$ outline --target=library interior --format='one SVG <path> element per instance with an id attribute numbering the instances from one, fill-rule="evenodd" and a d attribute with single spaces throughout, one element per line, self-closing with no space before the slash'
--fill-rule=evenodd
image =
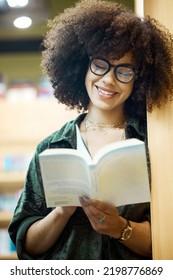
<path id="1" fill-rule="evenodd" d="M 17 256 L 14 245 L 10 239 L 7 230 L 22 189 L 23 187 L 28 165 L 38 143 L 47 136 L 59 128 L 66 122 L 77 116 L 78 112 L 73 110 L 69 110 L 63 105 L 58 103 L 54 97 L 53 93 L 53 89 L 50 82 L 41 69 L 41 53 L 42 49 L 41 45 L 46 29 L 46 24 L 47 20 L 53 18 L 57 13 L 61 13 L 64 9 L 73 5 L 77 1 L 73 0 L 60 1 L 54 0 L 24 0 L 20 1 L 0 0 L 0 110 L 1 114 L 0 129 L 0 260 L 16 260 Z M 171 159 L 167 156 L 164 160 L 165 154 L 165 150 L 162 151 L 165 166 L 161 166 L 161 162 L 156 160 L 155 154 L 157 150 L 161 153 L 160 147 L 167 149 L 160 143 L 168 138 L 168 146 L 172 147 L 173 129 L 171 123 L 171 114 L 163 112 L 164 117 L 158 117 L 159 112 L 155 111 L 149 118 L 150 122 L 149 127 L 149 142 L 151 150 L 151 155 L 153 159 L 153 194 L 152 217 L 157 213 L 161 219 L 153 219 L 152 233 L 153 237 L 154 259 L 173 259 L 173 247 L 171 229 L 173 230 L 173 221 L 168 222 L 163 218 L 164 214 L 162 208 L 166 209 L 169 214 L 173 209 L 167 208 L 172 206 L 172 202 L 168 203 L 171 198 L 173 191 L 171 187 L 173 179 L 169 166 Z M 170 11 L 173 6 L 172 0 L 168 0 L 168 5 L 163 5 L 163 1 L 147 0 L 111 0 L 126 5 L 136 13 L 140 12 L 142 2 L 144 10 L 141 12 L 157 18 L 169 28 L 173 32 L 171 21 Z M 168 192 L 164 202 L 160 200 L 163 191 L 158 182 L 169 180 L 166 185 Z M 160 130 L 160 126 L 163 128 L 162 122 L 170 122 L 169 132 Z M 159 232 L 161 220 L 164 225 L 164 230 Z M 159 121 L 161 122 L 159 127 L 154 124 Z M 168 108 L 166 112 L 172 112 L 172 108 Z M 156 143 L 156 135 L 160 142 Z M 156 169 L 163 170 L 160 172 L 155 172 Z"/>

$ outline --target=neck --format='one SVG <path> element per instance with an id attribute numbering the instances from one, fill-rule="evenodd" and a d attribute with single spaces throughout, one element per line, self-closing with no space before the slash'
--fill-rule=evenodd
<path id="1" fill-rule="evenodd" d="M 118 110 L 109 111 L 103 110 L 105 111 L 99 110 L 96 108 L 91 107 L 90 109 L 89 107 L 88 113 L 86 118 L 91 122 L 97 125 L 97 124 L 101 124 L 107 126 L 111 125 L 110 126 L 114 125 L 121 123 L 121 124 L 126 122 L 127 118 L 125 115 L 124 111 L 122 108 Z"/>
<path id="2" fill-rule="evenodd" d="M 93 127 L 97 128 L 95 127 L 102 128 L 124 128 L 126 124 L 126 120 L 122 120 L 121 122 L 117 122 L 109 124 L 110 123 L 101 123 L 95 122 L 91 120 L 86 116 L 85 120 L 85 124 L 89 127 Z M 88 121 L 88 126 L 87 124 Z"/>

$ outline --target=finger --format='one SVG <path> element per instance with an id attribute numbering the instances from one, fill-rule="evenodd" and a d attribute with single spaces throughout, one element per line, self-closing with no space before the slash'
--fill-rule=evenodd
<path id="1" fill-rule="evenodd" d="M 105 214 L 104 212 L 97 208 L 93 205 L 92 200 L 91 200 L 88 198 L 83 197 L 82 199 L 81 197 L 81 203 L 83 208 L 87 214 L 88 216 L 93 217 L 91 216 L 96 216 L 98 220 L 101 217 L 99 216 L 104 216 Z"/>
<path id="2" fill-rule="evenodd" d="M 93 229 L 97 232 L 101 234 L 104 234 L 105 232 L 105 228 L 107 229 L 108 225 L 107 227 L 107 218 L 102 212 L 102 216 L 96 217 L 98 216 L 96 216 L 86 207 L 84 210 L 84 211 L 88 218 L 91 224 Z"/>
<path id="3" fill-rule="evenodd" d="M 85 205 L 88 204 L 86 205 L 91 205 L 95 208 L 96 208 L 102 212 L 103 212 L 109 215 L 113 215 L 116 211 L 117 213 L 117 208 L 113 205 L 109 203 L 97 200 L 91 199 L 87 197 L 83 197 L 85 204 Z"/>
<path id="4" fill-rule="evenodd" d="M 82 200 L 81 198 L 82 203 L 82 207 L 92 226 L 95 231 L 101 234 L 105 234 L 111 236 L 113 235 L 115 230 L 116 226 L 119 216 L 117 209 L 114 207 L 116 211 L 115 210 L 114 215 L 110 215 L 103 212 L 96 208 L 92 205 L 92 200 L 83 198 Z"/>
<path id="5" fill-rule="evenodd" d="M 92 222 L 99 224 L 97 223 L 101 223 L 105 220 L 109 218 L 108 217 L 109 215 L 98 209 L 94 207 L 90 201 L 90 200 L 83 198 L 82 200 L 81 198 L 81 203 L 84 211 L 87 216 L 92 223 L 94 223 Z"/>

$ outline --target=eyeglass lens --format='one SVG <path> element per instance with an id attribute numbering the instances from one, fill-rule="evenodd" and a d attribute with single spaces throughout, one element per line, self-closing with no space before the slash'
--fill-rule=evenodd
<path id="1" fill-rule="evenodd" d="M 94 58 L 96 59 L 92 59 L 90 63 L 90 68 L 92 72 L 96 75 L 100 76 L 104 75 L 109 72 L 112 67 L 114 67 L 114 73 L 117 79 L 118 80 L 123 83 L 129 83 L 134 78 L 135 74 L 135 73 L 131 65 L 120 65 L 114 66 L 110 64 L 106 61 L 101 59 Z"/>

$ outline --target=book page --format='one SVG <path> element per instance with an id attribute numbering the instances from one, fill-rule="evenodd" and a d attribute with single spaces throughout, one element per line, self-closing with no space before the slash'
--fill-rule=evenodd
<path id="1" fill-rule="evenodd" d="M 148 176 L 147 164 L 146 160 L 145 147 L 143 142 L 139 140 L 140 144 L 125 147 L 108 152 L 105 156 L 101 158 L 97 166 L 98 188 L 99 195 L 98 195 L 97 199 L 107 201 L 117 206 L 125 205 L 130 204 L 141 203 L 150 201 L 150 192 Z"/>
<path id="2" fill-rule="evenodd" d="M 84 159 L 78 157 L 74 155 L 73 156 L 66 154 L 61 153 L 63 149 L 56 149 L 58 154 L 51 155 L 47 156 L 41 155 L 39 156 L 43 182 L 45 193 L 47 207 L 64 206 L 80 206 L 79 197 L 84 195 L 89 196 L 91 195 L 90 188 L 91 187 L 88 166 Z"/>

